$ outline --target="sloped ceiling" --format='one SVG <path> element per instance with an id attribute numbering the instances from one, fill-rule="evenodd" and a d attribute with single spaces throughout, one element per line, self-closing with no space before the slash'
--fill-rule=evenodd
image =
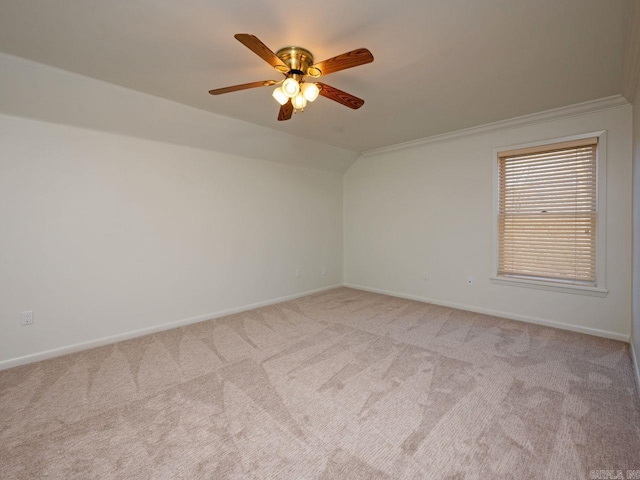
<path id="1" fill-rule="evenodd" d="M 400 2 L 361 0 L 293 3 L 281 0 L 243 0 L 222 2 L 209 0 L 83 0 L 0 0 L 0 51 L 220 114 L 353 151 L 365 151 L 402 142 L 621 93 L 623 52 L 630 7 L 630 0 L 411 0 Z M 212 88 L 279 77 L 269 66 L 233 38 L 234 33 L 254 33 L 273 50 L 292 44 L 310 49 L 318 61 L 359 47 L 368 47 L 376 57 L 373 63 L 324 77 L 325 82 L 365 99 L 365 106 L 356 112 L 321 98 L 287 122 L 276 122 L 278 106 L 271 97 L 271 88 L 262 88 L 213 97 L 206 92 Z"/>

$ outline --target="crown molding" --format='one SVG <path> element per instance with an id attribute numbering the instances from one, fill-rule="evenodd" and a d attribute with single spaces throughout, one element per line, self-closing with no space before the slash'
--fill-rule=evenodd
<path id="1" fill-rule="evenodd" d="M 441 134 L 363 152 L 360 154 L 365 158 L 438 143 L 446 142 L 467 137 L 471 137 L 550 121 L 568 117 L 587 114 L 599 111 L 631 105 L 622 95 L 616 95 L 603 98 L 522 116 Z"/>
<path id="2" fill-rule="evenodd" d="M 640 2 L 632 2 L 625 46 L 623 65 L 622 94 L 630 103 L 633 103 L 637 87 L 640 82 Z"/>

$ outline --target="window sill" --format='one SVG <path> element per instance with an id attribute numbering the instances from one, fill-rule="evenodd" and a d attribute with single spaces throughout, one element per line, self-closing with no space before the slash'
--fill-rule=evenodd
<path id="1" fill-rule="evenodd" d="M 566 284 L 536 280 L 502 277 L 490 277 L 490 281 L 494 284 L 513 286 L 551 291 L 574 294 L 601 297 L 606 297 L 608 293 L 608 289 L 594 287 Z"/>

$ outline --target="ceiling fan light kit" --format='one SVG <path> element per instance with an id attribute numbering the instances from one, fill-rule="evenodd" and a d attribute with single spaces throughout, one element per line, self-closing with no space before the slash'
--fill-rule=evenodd
<path id="1" fill-rule="evenodd" d="M 285 95 L 289 98 L 294 98 L 298 94 L 300 90 L 300 86 L 297 80 L 289 76 L 283 83 L 281 87 Z"/>
<path id="2" fill-rule="evenodd" d="M 273 96 L 276 101 L 281 105 L 285 104 L 289 101 L 289 97 L 285 94 L 282 88 L 283 87 L 277 87 L 273 92 L 272 96 Z"/>
<path id="3" fill-rule="evenodd" d="M 300 91 L 296 96 L 292 98 L 292 104 L 294 108 L 294 111 L 300 110 L 303 111 L 307 104 L 307 100 L 306 99 Z"/>
<path id="4" fill-rule="evenodd" d="M 255 36 L 248 34 L 236 34 L 235 38 L 272 66 L 277 71 L 285 76 L 284 80 L 279 81 L 271 80 L 255 82 L 210 90 L 209 94 L 216 95 L 257 87 L 278 85 L 271 95 L 281 105 L 277 120 L 282 121 L 290 119 L 294 112 L 303 111 L 308 102 L 313 102 L 319 95 L 353 109 L 358 109 L 364 104 L 364 100 L 325 84 L 313 81 L 321 76 L 368 63 L 373 62 L 373 56 L 367 48 L 360 48 L 315 64 L 313 56 L 308 50 L 298 47 L 285 47 L 274 53 Z M 307 81 L 306 77 L 311 77 L 311 81 Z"/>
<path id="5" fill-rule="evenodd" d="M 303 83 L 301 87 L 302 94 L 307 101 L 312 102 L 318 97 L 320 90 L 315 83 Z"/>

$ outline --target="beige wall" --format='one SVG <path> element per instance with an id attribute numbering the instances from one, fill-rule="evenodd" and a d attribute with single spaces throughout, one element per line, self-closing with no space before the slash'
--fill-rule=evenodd
<path id="1" fill-rule="evenodd" d="M 197 109 L 56 68 L 0 53 L 0 322 L 0 368 L 107 341 L 122 338 L 240 308 L 342 283 L 342 174 L 356 153 Z M 34 309 L 35 325 L 20 327 L 20 312 Z"/>
<path id="2" fill-rule="evenodd" d="M 2 115 L 0 117 L 0 367 L 15 364 L 16 358 L 166 324 L 341 283 L 342 279 L 342 174 L 260 160 Z M 34 309 L 34 325 L 20 326 L 20 311 Z M 327 268 L 327 276 L 321 274 L 322 266 Z"/>
<path id="3" fill-rule="evenodd" d="M 637 358 L 640 353 L 640 84 L 635 91 L 635 97 L 633 107 L 633 218 L 634 229 L 633 242 L 633 315 L 632 340 L 636 357 L 636 372 L 638 375 L 638 387 L 640 390 L 640 359 Z"/>
<path id="4" fill-rule="evenodd" d="M 344 189 L 345 261 L 345 283 L 535 322 L 554 324 L 581 331 L 627 340 L 631 330 L 631 268 L 632 218 L 631 106 L 626 106 L 485 134 L 421 146 L 360 159 L 345 174 Z M 606 286 L 610 293 L 604 298 L 493 284 L 489 279 L 492 274 L 492 149 L 601 130 L 607 130 L 607 211 Z M 474 276 L 475 287 L 466 287 L 467 276 Z M 424 272 L 428 272 L 428 282 L 423 280 Z"/>

